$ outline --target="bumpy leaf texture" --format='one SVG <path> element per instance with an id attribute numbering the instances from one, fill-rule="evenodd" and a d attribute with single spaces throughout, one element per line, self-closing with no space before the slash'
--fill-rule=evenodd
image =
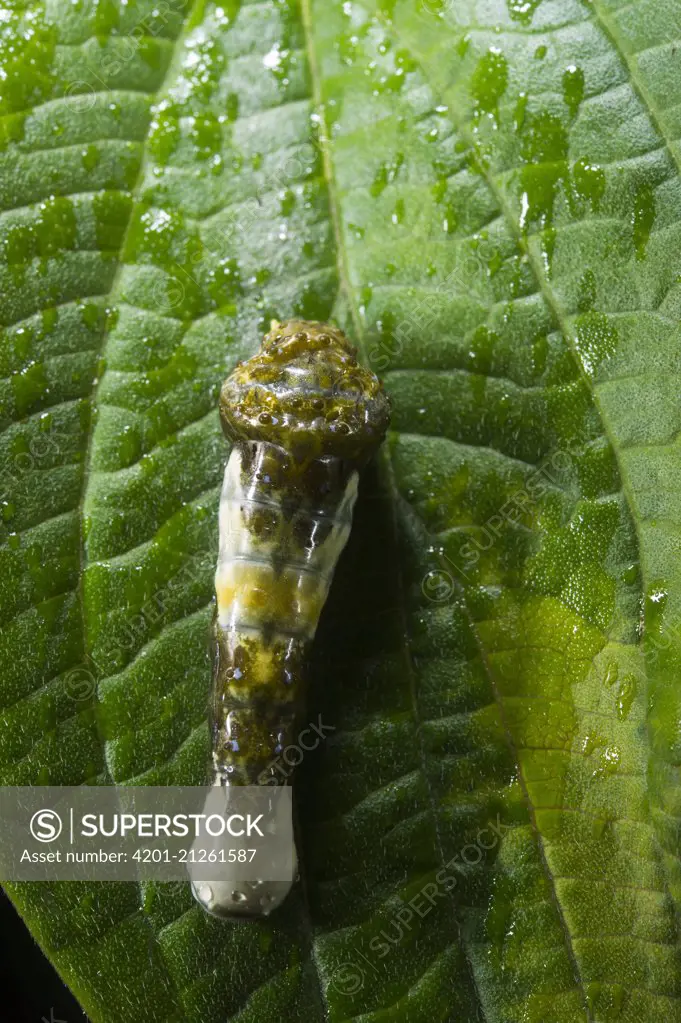
<path id="1" fill-rule="evenodd" d="M 333 318 L 348 329 L 393 396 L 393 431 L 363 486 L 354 529 L 316 643 L 309 709 L 334 731 L 296 770 L 302 880 L 283 909 L 266 922 L 220 923 L 194 905 L 186 885 L 15 884 L 8 889 L 29 927 L 94 1021 L 191 1023 L 308 1021 L 550 1023 L 681 1021 L 679 814 L 681 623 L 681 255 L 681 0 L 301 0 L 195 0 L 13 0 L 0 18 L 0 270 L 2 477 L 0 779 L 6 784 L 201 783 L 207 758 L 208 637 L 220 475 L 227 452 L 215 409 L 220 382 L 275 317 Z"/>

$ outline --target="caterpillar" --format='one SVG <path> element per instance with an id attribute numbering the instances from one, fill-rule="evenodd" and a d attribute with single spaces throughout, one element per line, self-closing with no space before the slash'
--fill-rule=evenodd
<path id="1" fill-rule="evenodd" d="M 213 627 L 214 664 L 210 716 L 213 786 L 279 785 L 278 757 L 295 739 L 305 705 L 305 665 L 339 556 L 349 537 L 360 471 L 384 439 L 390 418 L 390 402 L 377 375 L 358 364 L 356 350 L 340 328 L 316 321 L 290 320 L 280 324 L 274 320 L 256 355 L 239 364 L 221 386 L 219 409 L 224 436 L 233 444 L 225 469 L 219 507 L 219 552 L 215 578 L 216 606 Z M 288 886 L 276 885 L 257 877 L 235 889 L 228 870 L 219 884 L 194 885 L 195 898 L 213 915 L 268 915 L 287 895 L 296 873 L 296 864 Z"/>

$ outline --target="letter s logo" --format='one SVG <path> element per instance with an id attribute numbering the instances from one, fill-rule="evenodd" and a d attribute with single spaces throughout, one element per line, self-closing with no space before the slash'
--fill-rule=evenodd
<path id="1" fill-rule="evenodd" d="M 53 810 L 47 809 L 43 809 L 36 812 L 32 817 L 29 825 L 32 836 L 37 840 L 44 843 L 51 842 L 57 839 L 61 833 L 63 827 L 61 817 Z"/>

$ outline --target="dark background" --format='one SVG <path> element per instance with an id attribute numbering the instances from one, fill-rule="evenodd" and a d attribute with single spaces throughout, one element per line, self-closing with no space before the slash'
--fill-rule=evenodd
<path id="1" fill-rule="evenodd" d="M 4 892 L 0 888 L 0 1022 L 5 1023 L 42 1023 L 43 1019 L 48 1023 L 88 1023 L 88 1019 L 76 1001 L 42 953 Z"/>

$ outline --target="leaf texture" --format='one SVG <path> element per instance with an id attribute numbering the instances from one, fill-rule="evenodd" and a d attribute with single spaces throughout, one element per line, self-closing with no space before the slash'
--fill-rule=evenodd
<path id="1" fill-rule="evenodd" d="M 316 641 L 309 706 L 334 732 L 296 771 L 302 881 L 280 914 L 263 923 L 224 924 L 202 914 L 184 885 L 12 885 L 9 895 L 93 1021 L 304 1021 L 551 1023 L 681 1020 L 678 909 L 680 540 L 681 194 L 681 79 L 676 70 L 681 5 L 650 0 L 401 0 L 283 3 L 54 3 L 12 7 L 0 34 L 3 148 L 0 154 L 3 517 L 0 766 L 4 784 L 201 783 L 207 754 L 205 715 L 218 486 L 226 453 L 215 410 L 220 382 L 275 317 L 333 318 L 346 327 L 393 397 L 393 428 L 380 459 L 364 477 L 356 521 Z"/>

